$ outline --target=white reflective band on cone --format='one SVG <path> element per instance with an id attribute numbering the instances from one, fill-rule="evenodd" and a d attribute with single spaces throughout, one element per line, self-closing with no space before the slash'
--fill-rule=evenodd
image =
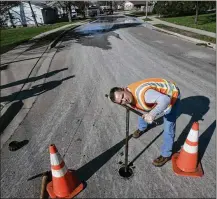
<path id="1" fill-rule="evenodd" d="M 191 129 L 189 134 L 187 138 L 189 141 L 194 142 L 198 142 L 198 131 L 196 131 L 192 129 Z"/>
<path id="2" fill-rule="evenodd" d="M 192 153 L 197 153 L 198 149 L 198 146 L 191 146 L 186 143 L 185 143 L 183 147 L 184 150 L 189 153 L 194 154 Z"/>
<path id="3" fill-rule="evenodd" d="M 62 159 L 59 153 L 58 152 L 55 154 L 50 154 L 51 165 L 56 166 L 56 165 L 60 165 L 62 161 Z"/>
<path id="4" fill-rule="evenodd" d="M 51 169 L 52 171 L 52 176 L 54 177 L 58 177 L 56 178 L 62 177 L 66 174 L 67 170 L 66 166 L 65 165 L 62 169 L 58 170 Z"/>

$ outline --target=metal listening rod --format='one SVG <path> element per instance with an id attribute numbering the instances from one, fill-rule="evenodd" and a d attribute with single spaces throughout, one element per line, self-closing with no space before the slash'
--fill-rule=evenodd
<path id="1" fill-rule="evenodd" d="M 123 107 L 126 108 L 126 134 L 125 149 L 125 173 L 127 173 L 128 163 L 128 148 L 129 132 L 129 121 L 130 111 L 131 111 L 138 115 L 138 116 L 142 116 L 144 114 L 132 108 L 127 105 L 125 105 L 119 104 Z M 107 97 L 109 97 L 108 94 L 105 94 L 105 97 L 109 98 Z M 153 121 L 153 123 L 157 124 L 157 122 Z"/>
<path id="2" fill-rule="evenodd" d="M 125 150 L 125 173 L 127 173 L 128 161 L 128 145 L 129 131 L 129 117 L 130 113 L 129 109 L 126 109 L 126 135 Z"/>

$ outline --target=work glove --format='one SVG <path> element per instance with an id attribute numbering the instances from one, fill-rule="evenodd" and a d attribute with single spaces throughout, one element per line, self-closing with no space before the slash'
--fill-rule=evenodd
<path id="1" fill-rule="evenodd" d="M 172 108 L 172 106 L 170 104 L 164 111 L 165 116 L 166 115 L 170 113 Z"/>
<path id="2" fill-rule="evenodd" d="M 154 120 L 154 116 L 150 115 L 152 114 L 147 113 L 145 114 L 143 114 L 142 117 L 148 124 L 152 124 Z"/>

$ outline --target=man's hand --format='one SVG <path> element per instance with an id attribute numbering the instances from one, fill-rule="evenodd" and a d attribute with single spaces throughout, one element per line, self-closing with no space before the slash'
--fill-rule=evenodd
<path id="1" fill-rule="evenodd" d="M 148 113 L 144 114 L 143 113 L 142 117 L 148 124 L 152 124 L 153 120 L 154 122 L 154 117 L 152 115 Z"/>

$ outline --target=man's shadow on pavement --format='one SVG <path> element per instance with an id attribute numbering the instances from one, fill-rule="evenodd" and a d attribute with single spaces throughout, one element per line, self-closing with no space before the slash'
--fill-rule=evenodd
<path id="1" fill-rule="evenodd" d="M 90 161 L 86 164 L 84 165 L 80 168 L 76 170 L 77 174 L 81 181 L 86 181 L 92 176 L 105 164 L 122 148 L 125 144 L 125 139 L 123 139 L 106 151 L 102 153 L 95 158 Z M 130 135 L 128 139 L 130 140 L 132 137 L 132 135 Z"/>
<path id="2" fill-rule="evenodd" d="M 179 151 L 180 151 L 182 145 L 184 144 L 187 137 L 191 129 L 194 122 L 198 122 L 203 121 L 204 114 L 205 115 L 208 111 L 209 109 L 210 99 L 204 96 L 191 96 L 193 97 L 189 97 L 182 99 L 181 99 L 179 108 L 177 116 L 177 119 L 183 114 L 189 115 L 191 117 L 190 120 L 174 143 L 172 152 L 175 153 Z M 199 144 L 198 148 L 199 160 L 201 160 L 209 143 L 214 132 L 216 127 L 216 120 L 214 120 L 212 124 L 202 133 L 199 130 Z M 149 148 L 151 144 L 163 134 L 163 130 L 152 142 L 146 146 L 146 147 L 142 152 L 142 153 Z M 161 117 L 156 120 L 158 126 L 159 125 L 163 124 L 163 117 Z M 152 128 L 156 127 L 156 124 L 153 124 L 149 126 L 148 130 L 152 129 Z M 176 133 L 177 135 L 177 131 L 176 129 Z"/>
<path id="3" fill-rule="evenodd" d="M 3 132 L 5 129 L 22 108 L 24 104 L 24 103 L 21 101 L 34 96 L 37 96 L 46 92 L 53 89 L 62 84 L 63 80 L 64 81 L 72 78 L 76 76 L 74 75 L 73 75 L 57 81 L 52 81 L 42 84 L 34 86 L 29 90 L 24 90 L 19 93 L 18 92 L 14 93 L 11 95 L 3 97 L 0 98 L 1 99 L 0 101 L 3 102 L 5 101 L 10 102 L 11 102 L 15 100 L 18 102 L 14 102 L 1 117 L 0 120 L 0 133 L 4 133 Z M 15 98 L 16 95 L 16 100 Z"/>
<path id="4" fill-rule="evenodd" d="M 21 84 L 24 84 L 29 82 L 33 82 L 41 79 L 50 77 L 58 73 L 68 69 L 69 68 L 63 68 L 63 69 L 52 71 L 48 73 L 43 74 L 39 76 L 27 78 L 25 79 L 19 80 L 15 82 L 9 83 L 4 85 L 0 85 L 0 89 L 4 89 L 7 88 Z"/>
<path id="5" fill-rule="evenodd" d="M 191 96 L 193 97 L 188 97 L 181 100 L 180 104 L 180 108 L 178 113 L 177 118 L 184 114 L 191 116 L 190 120 L 174 143 L 173 149 L 173 153 L 178 152 L 181 148 L 181 147 L 184 143 L 191 129 L 194 122 L 199 122 L 204 120 L 203 118 L 206 113 L 207 113 L 209 109 L 210 99 L 204 96 Z M 200 154 L 204 153 L 212 136 L 215 129 L 215 120 L 207 129 L 202 135 L 200 131 L 199 132 L 199 136 L 200 134 L 199 141 L 199 152 Z M 207 138 L 205 139 L 201 139 L 205 137 Z"/>
<path id="6" fill-rule="evenodd" d="M 76 76 L 73 75 L 68 77 L 67 77 L 61 80 L 46 82 L 47 83 L 37 85 L 30 88 L 31 89 L 24 90 L 20 92 L 16 92 L 10 95 L 1 97 L 0 100 L 0 102 L 11 102 L 15 100 L 24 100 L 31 97 L 41 95 L 39 94 L 43 94 L 43 93 L 53 89 L 58 86 L 61 85 L 63 81 L 70 79 Z"/>
<path id="7" fill-rule="evenodd" d="M 209 108 L 210 101 L 207 97 L 203 96 L 194 96 L 192 97 L 188 97 L 181 100 L 180 104 L 180 108 L 178 113 L 177 118 L 181 116 L 182 114 L 186 114 L 192 116 L 188 124 L 184 129 L 174 144 L 174 150 L 179 150 L 184 143 L 187 136 L 192 126 L 193 122 L 203 120 L 203 116 L 208 112 Z M 84 165 L 76 171 L 78 175 L 82 180 L 87 180 L 95 173 L 125 145 L 124 139 L 120 142 L 95 158 L 88 163 Z M 199 160 L 201 160 L 204 153 L 210 141 L 216 126 L 215 121 L 203 132 L 199 138 L 199 153 L 200 155 Z M 162 135 L 163 131 L 155 137 L 129 164 L 127 165 L 132 165 L 156 140 Z M 163 123 L 163 117 L 156 120 L 158 126 Z M 156 123 L 152 125 L 150 125 L 149 129 L 156 127 Z M 131 139 L 132 135 L 131 133 L 130 137 Z"/>

